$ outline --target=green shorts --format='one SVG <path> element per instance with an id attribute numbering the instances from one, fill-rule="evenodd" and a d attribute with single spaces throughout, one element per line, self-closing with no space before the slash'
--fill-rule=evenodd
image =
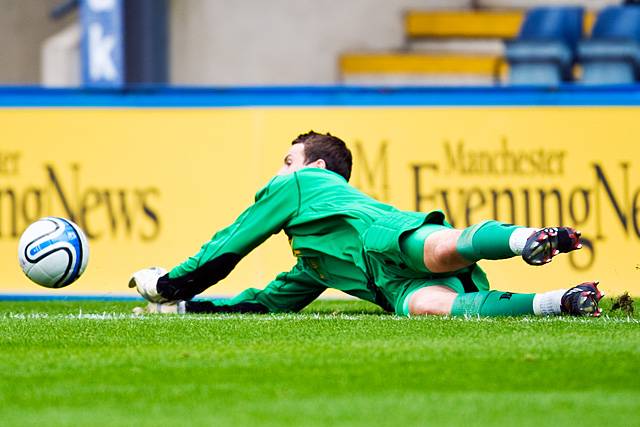
<path id="1" fill-rule="evenodd" d="M 429 236 L 435 232 L 452 228 L 445 225 L 427 223 L 415 230 L 402 236 L 400 240 L 400 256 L 405 274 L 400 270 L 396 269 L 387 276 L 396 278 L 378 285 L 385 295 L 398 315 L 409 316 L 409 301 L 412 295 L 418 290 L 430 286 L 447 286 L 457 293 L 475 292 L 489 289 L 489 283 L 483 270 L 475 264 L 457 271 L 448 273 L 431 273 L 424 263 L 424 243 Z"/>

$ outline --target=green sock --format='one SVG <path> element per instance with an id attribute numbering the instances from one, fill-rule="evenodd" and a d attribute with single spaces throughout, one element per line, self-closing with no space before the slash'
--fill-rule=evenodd
<path id="1" fill-rule="evenodd" d="M 476 262 L 482 259 L 490 259 L 492 260 L 510 258 L 516 255 L 511 248 L 509 242 L 511 235 L 514 231 L 523 227 L 506 224 L 493 220 L 489 220 L 471 226 L 464 229 L 456 244 L 456 247 L 459 254 L 469 261 Z"/>
<path id="2" fill-rule="evenodd" d="M 534 314 L 533 305 L 534 293 L 528 294 L 517 294 L 509 292 L 493 291 L 482 291 L 473 293 L 459 294 L 454 301 L 451 313 L 454 316 L 516 316 L 530 314 Z"/>

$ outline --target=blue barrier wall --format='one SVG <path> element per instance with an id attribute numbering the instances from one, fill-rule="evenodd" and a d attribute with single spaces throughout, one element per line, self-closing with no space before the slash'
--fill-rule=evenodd
<path id="1" fill-rule="evenodd" d="M 82 107 L 86 106 L 99 107 L 232 107 L 255 106 L 528 106 L 640 106 L 640 86 L 628 86 L 589 87 L 571 86 L 554 88 L 522 87 L 420 88 L 322 87 L 258 87 L 236 88 L 141 88 L 122 90 L 46 89 L 35 87 L 0 87 L 0 107 Z"/>

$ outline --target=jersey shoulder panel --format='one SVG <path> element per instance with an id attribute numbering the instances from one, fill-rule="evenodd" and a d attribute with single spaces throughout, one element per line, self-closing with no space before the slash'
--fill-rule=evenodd
<path id="1" fill-rule="evenodd" d="M 291 174 L 283 175 L 277 175 L 270 179 L 266 185 L 256 192 L 255 197 L 255 201 L 258 201 L 264 197 L 271 194 L 281 191 L 294 191 L 299 192 L 299 187 L 298 178 L 295 172 Z"/>

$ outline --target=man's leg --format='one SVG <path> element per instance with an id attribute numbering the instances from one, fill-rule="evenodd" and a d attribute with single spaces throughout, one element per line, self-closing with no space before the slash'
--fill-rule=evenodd
<path id="1" fill-rule="evenodd" d="M 407 252 L 423 242 L 423 252 L 424 264 L 430 272 L 438 273 L 456 271 L 482 259 L 498 260 L 521 255 L 526 262 L 533 265 L 540 265 L 550 262 L 553 256 L 581 248 L 580 239 L 580 233 L 570 228 L 566 227 L 536 229 L 501 223 L 497 221 L 490 220 L 459 230 L 428 224 L 415 231 L 405 238 L 402 242 Z M 440 227 L 436 232 L 434 227 Z"/>
<path id="2" fill-rule="evenodd" d="M 580 240 L 580 232 L 568 227 L 549 227 L 540 229 L 530 228 L 498 222 L 499 221 L 490 220 L 465 228 L 456 243 L 456 249 L 466 260 L 477 261 L 481 259 L 503 259 L 521 255 L 526 262 L 533 265 L 540 265 L 550 262 L 555 255 L 572 251 L 582 247 Z"/>
<path id="3" fill-rule="evenodd" d="M 598 307 L 598 303 L 603 295 L 598 289 L 596 282 L 587 282 L 572 288 L 542 293 L 521 294 L 508 292 L 494 291 L 484 291 L 469 293 L 457 293 L 448 286 L 434 285 L 421 288 L 408 295 L 408 315 L 415 315 L 490 316 L 551 315 L 566 314 L 580 316 L 580 315 L 599 316 L 601 311 Z"/>

